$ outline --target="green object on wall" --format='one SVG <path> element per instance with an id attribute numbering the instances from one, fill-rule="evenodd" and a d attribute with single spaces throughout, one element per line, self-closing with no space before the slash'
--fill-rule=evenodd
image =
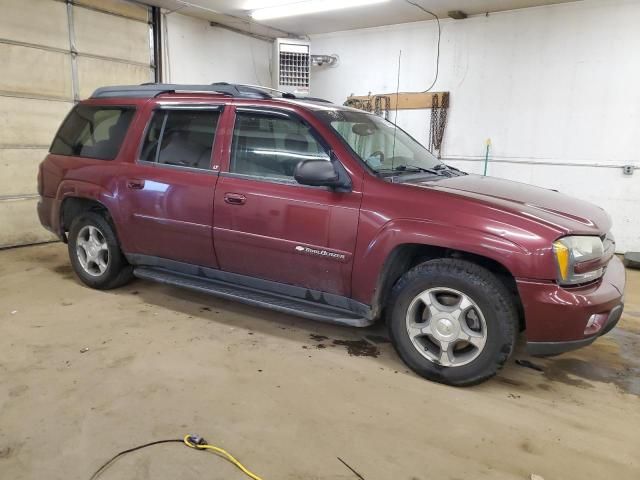
<path id="1" fill-rule="evenodd" d="M 487 176 L 487 172 L 489 157 L 489 153 L 491 145 L 491 140 L 492 139 L 488 138 L 485 143 L 486 143 L 485 159 L 483 176 Z"/>

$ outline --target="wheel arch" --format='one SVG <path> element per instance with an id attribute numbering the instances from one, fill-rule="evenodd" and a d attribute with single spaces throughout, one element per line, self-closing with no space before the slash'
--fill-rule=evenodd
<path id="1" fill-rule="evenodd" d="M 118 206 L 116 202 L 116 195 L 106 189 L 100 185 L 84 181 L 67 179 L 61 182 L 58 188 L 56 197 L 59 203 L 59 209 L 57 217 L 59 223 L 58 230 L 62 239 L 66 242 L 66 232 L 68 232 L 74 217 L 86 211 L 98 211 L 103 213 L 116 233 L 116 237 L 120 240 L 117 227 L 118 223 Z"/>
<path id="2" fill-rule="evenodd" d="M 389 255 L 383 266 L 378 278 L 373 303 L 374 309 L 379 315 L 387 302 L 394 286 L 405 273 L 416 266 L 429 260 L 441 258 L 453 258 L 466 260 L 481 266 L 493 273 L 511 294 L 519 316 L 521 327 L 524 327 L 524 316 L 515 278 L 509 270 L 501 263 L 491 258 L 466 251 L 423 244 L 407 244 L 398 244 Z"/>
<path id="3" fill-rule="evenodd" d="M 479 265 L 490 271 L 496 276 L 512 295 L 520 318 L 521 328 L 524 328 L 524 315 L 516 283 L 518 268 L 527 263 L 529 254 L 527 250 L 505 239 L 482 232 L 465 229 L 412 221 L 401 226 L 397 225 L 382 230 L 370 243 L 365 253 L 361 258 L 361 263 L 354 268 L 354 286 L 359 285 L 358 293 L 368 300 L 376 317 L 380 317 L 389 297 L 392 288 L 402 275 L 420 263 L 437 258 L 454 258 L 463 259 Z"/>
<path id="4" fill-rule="evenodd" d="M 67 196 L 62 201 L 60 209 L 60 231 L 64 242 L 67 243 L 67 232 L 71 229 L 71 225 L 74 219 L 86 212 L 95 212 L 102 215 L 112 228 L 115 235 L 120 243 L 120 240 L 117 229 L 110 210 L 104 203 L 94 198 L 89 198 L 77 196 Z"/>

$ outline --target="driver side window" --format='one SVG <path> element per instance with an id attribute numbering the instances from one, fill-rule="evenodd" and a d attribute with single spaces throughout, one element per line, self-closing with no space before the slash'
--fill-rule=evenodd
<path id="1" fill-rule="evenodd" d="M 286 180 L 293 180 L 294 169 L 301 160 L 315 159 L 330 160 L 329 155 L 313 136 L 308 126 L 298 119 L 267 113 L 242 112 L 237 111 L 231 150 L 230 172 L 258 177 Z"/>

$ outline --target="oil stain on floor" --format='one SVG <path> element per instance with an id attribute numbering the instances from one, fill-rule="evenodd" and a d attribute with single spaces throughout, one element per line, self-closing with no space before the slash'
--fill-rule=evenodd
<path id="1" fill-rule="evenodd" d="M 377 358 L 380 354 L 379 348 L 374 344 L 364 339 L 356 340 L 333 339 L 329 345 L 332 347 L 345 347 L 348 354 L 352 356 L 361 356 Z M 310 334 L 310 338 L 314 341 L 318 343 L 314 346 L 319 349 L 323 349 L 327 348 L 327 341 L 330 340 L 328 336 L 314 334 Z"/>
<path id="2" fill-rule="evenodd" d="M 380 355 L 380 351 L 378 347 L 370 343 L 365 340 L 333 340 L 332 344 L 346 347 L 348 354 L 352 356 L 360 356 L 377 357 Z"/>
<path id="3" fill-rule="evenodd" d="M 616 328 L 606 336 L 609 342 L 605 343 L 605 339 L 599 340 L 592 346 L 576 354 L 577 358 L 573 356 L 566 358 L 561 357 L 550 360 L 545 367 L 544 375 L 548 380 L 560 382 L 585 389 L 593 386 L 588 382 L 600 382 L 614 384 L 623 392 L 640 396 L 640 359 L 637 354 L 640 349 L 640 335 L 621 328 Z"/>

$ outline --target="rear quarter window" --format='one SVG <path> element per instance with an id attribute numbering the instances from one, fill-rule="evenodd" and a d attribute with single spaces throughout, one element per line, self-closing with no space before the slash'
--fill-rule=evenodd
<path id="1" fill-rule="evenodd" d="M 134 107 L 76 105 L 66 118 L 56 135 L 50 149 L 50 153 L 60 155 L 85 157 L 106 160 L 112 160 L 117 156 L 132 119 L 135 112 Z"/>

